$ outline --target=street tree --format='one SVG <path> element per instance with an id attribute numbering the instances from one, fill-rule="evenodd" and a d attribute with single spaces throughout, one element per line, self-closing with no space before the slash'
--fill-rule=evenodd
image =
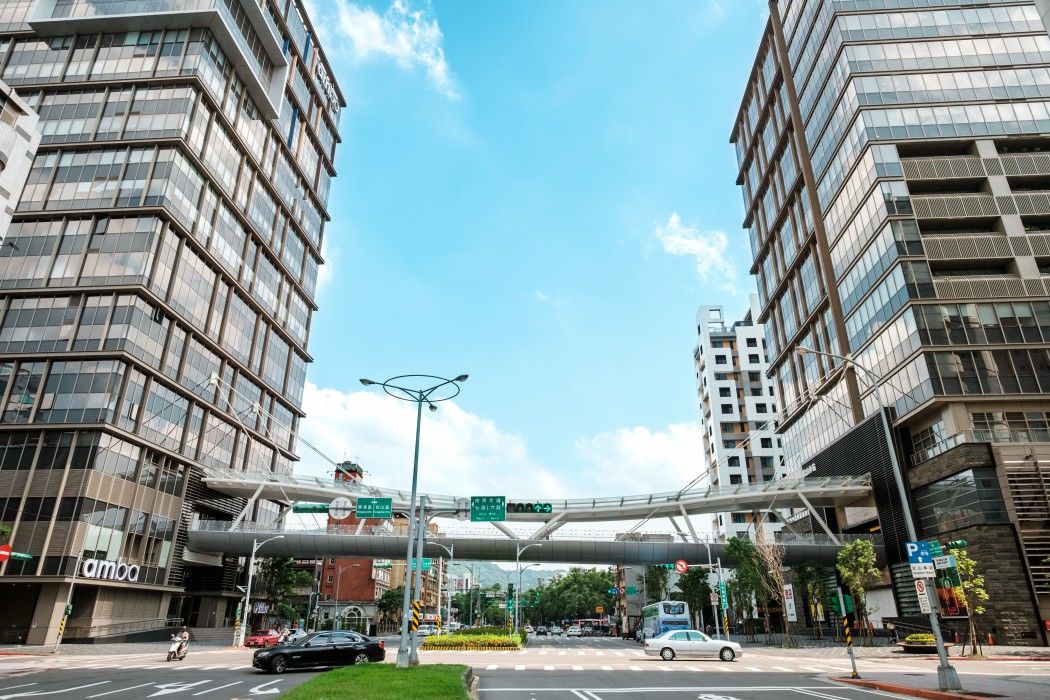
<path id="1" fill-rule="evenodd" d="M 774 603 L 783 610 L 784 634 L 781 644 L 786 648 L 798 646 L 792 637 L 791 624 L 787 616 L 787 608 L 785 602 L 784 547 L 771 538 L 763 524 L 762 516 L 758 515 L 755 521 L 755 532 L 756 536 L 755 549 L 761 561 L 765 566 L 760 579 L 768 601 Z M 767 604 L 766 625 L 767 635 L 769 631 L 769 607 Z"/>
<path id="2" fill-rule="evenodd" d="M 292 599 L 296 597 L 298 588 L 306 586 L 312 586 L 315 580 L 312 572 L 294 568 L 294 560 L 290 557 L 271 557 L 264 560 L 261 567 L 261 571 L 267 598 L 270 604 L 270 616 L 289 623 L 300 616 L 300 611 L 292 606 Z"/>
<path id="3" fill-rule="evenodd" d="M 689 568 L 686 573 L 680 575 L 676 584 L 675 596 L 686 602 L 696 618 L 697 629 L 701 628 L 699 621 L 700 613 L 709 603 L 712 590 L 708 580 L 709 573 L 707 569 L 701 568 Z"/>
<path id="4" fill-rule="evenodd" d="M 837 569 L 843 581 L 852 594 L 857 615 L 863 625 L 868 642 L 873 644 L 873 639 L 866 601 L 866 591 L 881 580 L 882 574 L 877 565 L 876 555 L 872 542 L 867 539 L 857 539 L 845 544 L 837 555 Z"/>
<path id="5" fill-rule="evenodd" d="M 592 618 L 597 615 L 596 608 L 601 607 L 606 611 L 612 611 L 616 597 L 607 592 L 616 585 L 612 572 L 574 568 L 564 575 L 548 582 L 542 586 L 523 591 L 521 595 L 522 600 L 536 599 L 536 604 L 531 610 L 535 622 L 542 623 L 559 622 L 563 620 Z"/>
<path id="6" fill-rule="evenodd" d="M 645 583 L 648 600 L 647 603 L 658 602 L 664 600 L 669 584 L 670 571 L 664 567 L 656 566 L 651 566 L 646 567 L 645 574 Z"/>
<path id="7" fill-rule="evenodd" d="M 0 542 L 4 541 L 10 536 L 11 532 L 11 527 L 4 525 L 0 525 Z"/>
<path id="8" fill-rule="evenodd" d="M 966 548 L 951 548 L 948 553 L 956 558 L 956 566 L 961 582 L 961 590 L 960 601 L 969 611 L 968 627 L 970 654 L 976 656 L 978 652 L 979 643 L 976 626 L 978 617 L 984 614 L 985 610 L 983 603 L 989 599 L 983 574 L 978 573 L 976 560 L 971 557 Z"/>
<path id="9" fill-rule="evenodd" d="M 827 567 L 813 561 L 808 561 L 795 566 L 793 572 L 800 589 L 806 609 L 810 611 L 816 626 L 816 638 L 823 639 L 823 614 L 828 610 L 830 601 L 827 583 L 832 574 Z"/>
<path id="10" fill-rule="evenodd" d="M 385 591 L 377 602 L 377 607 L 383 619 L 388 620 L 399 620 L 403 607 L 404 586 L 399 587 Z"/>
<path id="11" fill-rule="evenodd" d="M 744 631 L 750 642 L 756 641 L 753 610 L 754 601 L 763 593 L 763 565 L 753 542 L 749 538 L 736 536 L 727 541 L 726 552 L 727 557 L 736 562 L 732 577 L 727 583 L 730 606 L 737 618 L 744 620 Z"/>

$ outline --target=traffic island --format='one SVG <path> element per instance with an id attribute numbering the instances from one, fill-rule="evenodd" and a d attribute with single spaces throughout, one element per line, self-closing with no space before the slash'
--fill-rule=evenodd
<path id="1" fill-rule="evenodd" d="M 421 645 L 421 650 L 471 650 L 518 650 L 523 646 L 527 638 L 527 634 L 523 631 L 509 636 L 506 632 L 476 631 L 468 631 L 449 634 L 427 636 Z"/>
<path id="2" fill-rule="evenodd" d="M 429 664 L 400 669 L 394 665 L 385 663 L 355 665 L 326 672 L 284 694 L 286 700 L 402 700 L 406 698 L 425 698 L 429 700 L 470 700 L 469 689 L 474 679 L 472 669 L 464 665 L 440 664 Z"/>

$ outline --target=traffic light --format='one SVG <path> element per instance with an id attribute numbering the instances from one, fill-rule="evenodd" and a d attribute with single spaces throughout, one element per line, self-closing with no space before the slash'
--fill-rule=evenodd
<path id="1" fill-rule="evenodd" d="M 952 549 L 965 550 L 968 544 L 966 540 L 960 540 L 955 540 L 947 542 L 947 547 L 950 551 Z"/>
<path id="2" fill-rule="evenodd" d="M 655 564 L 654 567 L 669 570 L 674 570 L 675 566 L 673 563 L 663 563 L 661 564 Z"/>
<path id="3" fill-rule="evenodd" d="M 839 603 L 839 599 L 837 595 L 831 595 L 829 601 L 829 608 L 837 615 L 841 615 Z M 847 614 L 852 614 L 855 610 L 854 602 L 852 596 L 848 594 L 843 594 Z"/>
<path id="4" fill-rule="evenodd" d="M 553 512 L 552 504 L 548 503 L 506 503 L 506 511 L 509 513 L 532 513 L 549 514 Z"/>
<path id="5" fill-rule="evenodd" d="M 508 590 L 507 594 L 508 598 L 513 598 L 514 596 L 514 584 L 512 583 L 508 583 Z"/>

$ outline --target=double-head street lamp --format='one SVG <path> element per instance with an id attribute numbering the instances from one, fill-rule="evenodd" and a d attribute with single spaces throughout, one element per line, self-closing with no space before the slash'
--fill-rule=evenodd
<path id="1" fill-rule="evenodd" d="M 519 544 L 516 544 L 516 565 L 518 577 L 518 585 L 515 591 L 514 612 L 514 630 L 516 633 L 519 629 L 520 619 L 520 610 L 519 606 L 521 582 L 521 575 L 522 569 L 520 561 L 520 557 L 522 553 L 533 547 L 542 547 L 542 543 L 533 543 L 523 547 Z"/>
<path id="2" fill-rule="evenodd" d="M 861 371 L 867 376 L 873 387 L 878 401 L 894 479 L 904 517 L 908 537 L 913 541 L 918 541 L 917 530 L 913 519 L 902 471 L 897 455 L 889 421 L 888 404 L 884 399 L 882 378 L 850 357 L 811 349 L 798 345 L 794 351 L 800 355 L 814 354 L 839 360 Z M 940 690 L 958 690 L 962 688 L 956 669 L 949 663 L 943 641 L 937 614 L 931 610 L 929 619 L 939 656 L 938 678 Z"/>
<path id="3" fill-rule="evenodd" d="M 468 374 L 462 374 L 451 380 L 432 375 L 402 375 L 380 382 L 367 379 L 359 379 L 363 386 L 380 386 L 389 395 L 400 400 L 414 402 L 417 407 L 417 414 L 409 518 L 409 528 L 405 572 L 401 633 L 396 664 L 397 668 L 407 668 L 410 664 L 409 628 L 411 591 L 411 563 L 414 555 L 416 527 L 426 527 L 422 522 L 417 523 L 416 504 L 422 407 L 425 403 L 432 412 L 437 410 L 436 403 L 452 399 L 460 393 L 460 385 L 468 379 Z M 417 566 L 422 569 L 422 561 Z"/>
<path id="4" fill-rule="evenodd" d="M 268 542 L 280 539 L 284 539 L 284 535 L 276 535 L 260 542 L 256 539 L 253 539 L 253 546 L 249 564 L 247 586 L 245 590 L 244 607 L 242 620 L 235 633 L 234 646 L 242 646 L 244 638 L 247 632 L 249 616 L 250 616 L 250 599 L 256 554 L 260 548 Z"/>

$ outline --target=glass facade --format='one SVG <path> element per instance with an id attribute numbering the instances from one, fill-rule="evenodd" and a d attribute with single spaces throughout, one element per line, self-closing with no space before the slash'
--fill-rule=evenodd
<path id="1" fill-rule="evenodd" d="M 299 0 L 143 0 L 139 2 L 57 1 L 50 15 L 79 30 L 40 36 L 27 25 L 34 3 L 5 3 L 0 13 L 0 74 L 40 116 L 41 143 L 0 256 L 0 486 L 5 470 L 23 470 L 39 503 L 0 489 L 2 521 L 13 526 L 12 542 L 36 558 L 0 571 L 3 576 L 69 575 L 79 554 L 140 564 L 146 583 L 183 587 L 186 567 L 177 535 L 196 514 L 226 518 L 241 506 L 217 495 L 201 500 L 200 466 L 267 473 L 291 470 L 308 358 L 307 349 L 342 99 Z M 209 26 L 155 24 L 151 12 L 201 10 L 237 38 L 240 56 L 228 55 Z M 284 79 L 281 119 L 265 119 L 247 84 Z M 136 31 L 104 32 L 91 18 L 113 14 L 135 15 Z M 268 53 L 283 46 L 284 65 Z"/>

